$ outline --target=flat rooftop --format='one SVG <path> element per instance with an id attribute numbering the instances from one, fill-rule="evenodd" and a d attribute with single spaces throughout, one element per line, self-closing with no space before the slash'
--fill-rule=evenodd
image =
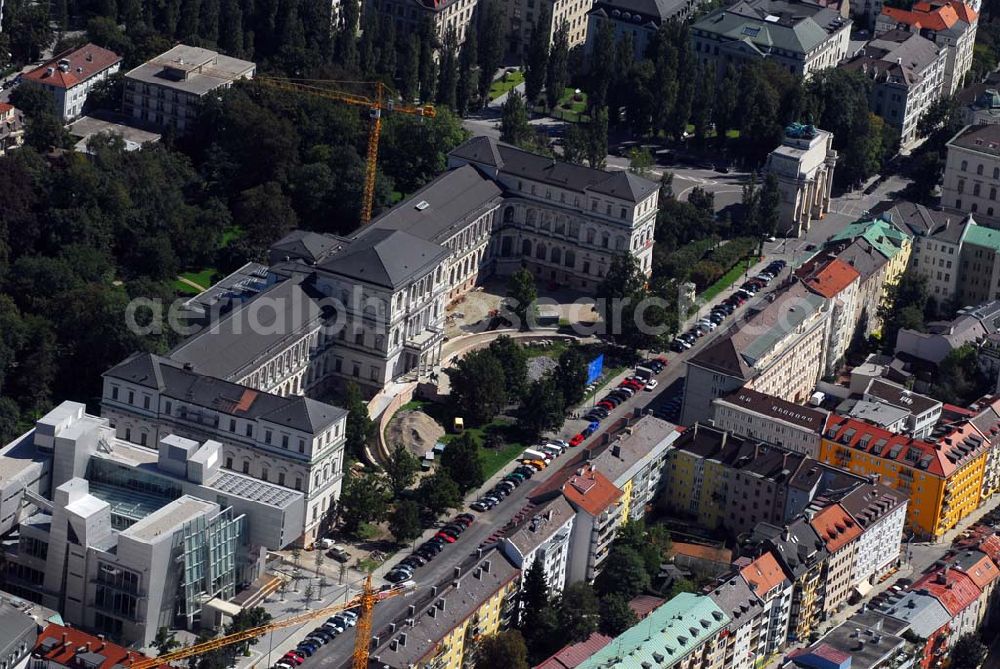
<path id="1" fill-rule="evenodd" d="M 171 533 L 184 524 L 202 515 L 212 513 L 219 509 L 217 504 L 185 495 L 175 500 L 121 532 L 120 537 L 129 537 L 139 541 L 147 542 L 154 541 L 167 534 Z"/>
<path id="2" fill-rule="evenodd" d="M 614 482 L 633 467 L 644 457 L 657 447 L 673 443 L 680 435 L 676 425 L 648 414 L 616 435 L 617 439 L 613 439 L 605 450 L 591 460 L 596 468 L 610 480 Z"/>
<path id="3" fill-rule="evenodd" d="M 126 78 L 180 91 L 198 96 L 202 96 L 212 90 L 229 84 L 236 79 L 253 77 L 256 65 L 252 62 L 233 58 L 207 49 L 180 44 L 128 72 Z"/>
<path id="4" fill-rule="evenodd" d="M 282 508 L 291 504 L 303 493 L 233 472 L 221 471 L 207 486 L 224 494 L 236 496 L 252 501 Z"/>

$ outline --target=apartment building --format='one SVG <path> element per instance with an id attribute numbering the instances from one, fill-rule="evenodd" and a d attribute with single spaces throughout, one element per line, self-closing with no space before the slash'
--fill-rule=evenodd
<path id="1" fill-rule="evenodd" d="M 822 610 L 824 619 L 831 617 L 845 604 L 852 590 L 852 571 L 856 560 L 858 545 L 862 530 L 844 508 L 838 504 L 830 504 L 814 515 L 809 522 L 826 547 L 828 558 L 824 564 L 822 575 Z"/>
<path id="2" fill-rule="evenodd" d="M 910 643 L 905 636 L 908 627 L 906 623 L 876 612 L 862 610 L 832 629 L 810 646 L 792 651 L 782 669 L 828 669 L 832 666 L 849 666 L 853 669 L 884 669 L 897 666 L 908 667 L 908 655 Z"/>
<path id="3" fill-rule="evenodd" d="M 147 659 L 146 655 L 111 642 L 104 637 L 91 635 L 71 626 L 48 623 L 38 635 L 31 652 L 30 669 L 112 669 L 131 665 L 131 663 Z M 162 664 L 156 669 L 163 669 L 170 665 Z"/>
<path id="4" fill-rule="evenodd" d="M 221 443 L 220 466 L 225 472 L 241 474 L 289 492 L 301 492 L 305 497 L 305 512 L 298 535 L 285 537 L 286 543 L 298 540 L 308 544 L 315 539 L 327 512 L 339 496 L 343 478 L 346 411 L 305 397 L 272 395 L 194 372 L 187 366 L 153 354 L 136 354 L 105 372 L 101 411 L 118 438 L 142 446 L 162 447 L 162 440 L 171 434 L 201 443 L 212 440 Z"/>
<path id="5" fill-rule="evenodd" d="M 84 105 L 91 89 L 119 71 L 122 58 L 113 52 L 91 43 L 79 47 L 62 52 L 36 68 L 24 74 L 22 78 L 22 83 L 40 87 L 51 96 L 52 112 L 63 121 L 68 121 L 82 115 Z"/>
<path id="6" fill-rule="evenodd" d="M 1000 185 L 1000 128 L 994 124 L 966 126 L 947 142 L 947 154 L 941 185 L 942 193 L 940 204 L 944 207 L 995 219 L 1000 212 L 997 208 L 997 189 Z"/>
<path id="7" fill-rule="evenodd" d="M 724 529 L 734 536 L 750 531 L 761 522 L 780 524 L 790 521 L 805 511 L 816 498 L 836 495 L 866 484 L 864 479 L 823 464 L 803 454 L 749 440 L 706 425 L 698 424 L 686 430 L 674 444 L 668 455 L 662 504 L 673 512 L 697 520 L 699 525 L 712 529 Z"/>
<path id="8" fill-rule="evenodd" d="M 793 593 L 793 584 L 771 552 L 767 551 L 741 568 L 739 573 L 763 605 L 763 626 L 760 632 L 759 653 L 764 657 L 768 657 L 780 651 L 784 647 L 788 637 L 790 613 Z"/>
<path id="9" fill-rule="evenodd" d="M 122 112 L 138 123 L 173 129 L 180 134 L 189 129 L 195 121 L 202 99 L 211 92 L 230 87 L 235 80 L 253 78 L 256 70 L 256 64 L 199 47 L 180 44 L 127 72 L 124 77 Z"/>
<path id="10" fill-rule="evenodd" d="M 971 215 L 958 214 L 954 212 L 928 209 L 922 205 L 901 201 L 888 213 L 893 221 L 909 232 L 913 239 L 910 268 L 927 281 L 928 294 L 938 303 L 940 309 L 946 312 L 960 301 L 961 283 L 960 261 L 963 242 L 967 228 L 976 224 Z"/>
<path id="11" fill-rule="evenodd" d="M 907 496 L 884 485 L 875 484 L 857 488 L 839 499 L 838 504 L 863 531 L 856 541 L 855 557 L 849 577 L 851 585 L 861 596 L 865 596 L 884 574 L 888 572 L 899 560 L 907 512 L 908 500 Z"/>
<path id="12" fill-rule="evenodd" d="M 593 0 L 538 0 L 514 0 L 504 4 L 508 26 L 508 54 L 523 59 L 528 53 L 533 32 L 536 28 L 548 32 L 550 45 L 561 26 L 565 25 L 570 50 L 586 44 L 588 32 L 588 13 L 591 9 Z M 548 24 L 543 26 L 537 25 L 543 15 L 543 8 L 547 10 Z"/>
<path id="13" fill-rule="evenodd" d="M 711 423 L 717 428 L 740 436 L 778 446 L 814 458 L 818 456 L 821 437 L 828 412 L 816 408 L 800 405 L 747 388 L 742 388 L 731 394 L 713 401 L 713 416 Z"/>
<path id="14" fill-rule="evenodd" d="M 811 125 L 793 123 L 785 128 L 782 143 L 769 154 L 765 166 L 765 172 L 776 177 L 781 198 L 777 233 L 789 237 L 797 237 L 809 230 L 814 220 L 820 221 L 829 210 L 834 168 L 837 160 L 837 152 L 832 148 L 833 134 Z"/>
<path id="15" fill-rule="evenodd" d="M 817 628 L 823 614 L 823 573 L 825 564 L 829 556 L 825 543 L 805 518 L 800 516 L 787 525 L 760 523 L 754 530 L 750 539 L 761 547 L 762 552 L 769 551 L 776 559 L 793 585 L 791 606 L 789 613 L 788 640 L 795 641 L 808 639 L 811 632 Z"/>
<path id="16" fill-rule="evenodd" d="M 413 614 L 402 626 L 390 626 L 390 632 L 385 637 L 373 636 L 370 658 L 373 665 L 390 669 L 409 669 L 416 666 L 444 669 L 461 669 L 475 663 L 475 640 L 501 631 L 514 621 L 520 572 L 498 551 L 492 549 L 456 568 L 453 577 L 430 587 L 412 605 Z"/>
<path id="17" fill-rule="evenodd" d="M 953 555 L 946 556 L 947 568 L 965 574 L 980 591 L 978 606 L 976 628 L 981 629 L 988 626 L 991 621 L 991 615 L 994 604 L 993 596 L 1000 574 L 997 566 L 989 556 L 978 550 L 965 550 Z"/>
<path id="18" fill-rule="evenodd" d="M 550 592 L 559 593 L 565 588 L 570 555 L 570 542 L 576 513 L 564 497 L 560 496 L 549 500 L 531 509 L 524 519 L 507 532 L 500 542 L 499 549 L 515 567 L 521 570 L 522 578 L 535 563 L 540 560 Z"/>
<path id="19" fill-rule="evenodd" d="M 622 517 L 625 522 L 641 520 L 645 515 L 647 507 L 652 504 L 662 488 L 662 478 L 669 451 L 681 433 L 673 424 L 647 414 L 630 424 L 613 436 L 608 446 L 590 458 L 591 465 L 609 479 L 622 493 Z"/>
<path id="20" fill-rule="evenodd" d="M 918 592 L 923 592 L 937 599 L 948 612 L 951 618 L 950 629 L 956 639 L 966 634 L 977 634 L 983 615 L 982 609 L 985 605 L 981 591 L 967 573 L 946 567 L 942 567 L 930 571 L 914 582 L 912 589 Z"/>
<path id="21" fill-rule="evenodd" d="M 688 425 L 709 419 L 713 401 L 743 387 L 796 403 L 805 403 L 824 371 L 830 312 L 825 300 L 799 282 L 779 293 L 745 321 L 704 348 L 687 361 L 687 379 L 682 407 L 682 424 Z"/>
<path id="22" fill-rule="evenodd" d="M 1000 312 L 1000 300 L 995 300 L 977 306 L 962 308 L 951 321 L 940 321 L 928 323 L 925 332 L 909 329 L 901 329 L 897 337 L 895 351 L 897 355 L 902 353 L 935 365 L 940 364 L 949 354 L 965 345 L 980 345 L 998 332 Z"/>
<path id="23" fill-rule="evenodd" d="M 649 616 L 621 634 L 610 643 L 577 665 L 577 669 L 625 669 L 647 663 L 651 666 L 684 669 L 708 669 L 722 665 L 725 645 L 722 635 L 730 620 L 724 611 L 708 596 L 682 592 L 652 612 Z"/>
<path id="24" fill-rule="evenodd" d="M 908 496 L 907 527 L 920 537 L 936 539 L 978 507 L 989 447 L 986 439 L 971 424 L 963 423 L 950 426 L 930 441 L 924 441 L 897 434 L 852 418 L 830 416 L 821 446 L 820 460 L 862 475 L 878 475 L 880 482 Z"/>
<path id="25" fill-rule="evenodd" d="M 989 440 L 989 444 L 981 494 L 981 498 L 984 502 L 994 495 L 1000 488 L 1000 439 L 996 438 L 1000 431 L 1000 399 L 993 397 L 988 397 L 977 402 L 978 409 L 975 415 L 969 419 L 971 425 Z M 985 350 L 990 350 L 990 339 L 996 340 L 996 337 L 990 337 L 984 346 Z"/>
<path id="26" fill-rule="evenodd" d="M 1000 274 L 1000 231 L 980 225 L 970 225 L 966 230 L 962 246 L 962 252 L 960 257 L 962 278 L 959 299 L 964 305 L 979 305 L 994 300 L 1000 299 L 1000 285 L 992 280 Z"/>
<path id="27" fill-rule="evenodd" d="M 904 30 L 919 34 L 946 49 L 947 55 L 943 93 L 947 97 L 956 94 L 963 86 L 965 77 L 972 65 L 974 44 L 978 23 L 978 12 L 961 0 L 943 2 L 936 0 L 932 2 L 917 2 L 908 10 L 897 7 L 883 7 L 875 22 L 875 32 L 876 36 L 895 30 Z"/>
<path id="28" fill-rule="evenodd" d="M 813 72 L 836 66 L 848 55 L 851 20 L 843 17 L 837 9 L 806 1 L 772 0 L 742 0 L 735 4 L 712 12 L 692 24 L 691 37 L 696 57 L 706 66 L 714 66 L 717 72 L 723 72 L 729 63 L 758 62 L 767 58 L 792 74 L 808 78 Z"/>
<path id="29" fill-rule="evenodd" d="M 873 80 L 870 96 L 870 109 L 888 124 L 899 130 L 901 148 L 911 147 L 919 139 L 917 128 L 920 119 L 937 99 L 942 96 L 946 82 L 948 50 L 921 35 L 901 30 L 894 30 L 885 33 L 870 41 L 853 58 L 840 66 L 846 70 L 860 72 Z"/>
<path id="30" fill-rule="evenodd" d="M 954 642 L 951 638 L 951 615 L 938 599 L 925 592 L 921 593 L 913 590 L 909 590 L 896 597 L 891 597 L 885 602 L 876 605 L 877 610 L 890 617 L 904 622 L 918 645 L 917 665 L 923 669 L 928 669 L 937 662 L 942 662 L 946 659 L 950 644 Z"/>
<path id="31" fill-rule="evenodd" d="M 724 633 L 720 642 L 722 649 L 722 666 L 734 669 L 753 669 L 761 655 L 761 647 L 763 643 L 762 632 L 766 625 L 763 603 L 754 593 L 741 575 L 737 572 L 715 584 L 713 588 L 705 593 L 726 615 L 729 620 L 724 629 Z"/>
<path id="32" fill-rule="evenodd" d="M 7 601 L 0 601 L 0 664 L 7 669 L 25 669 L 29 655 L 34 649 L 38 634 L 38 624 L 33 616 Z"/>
<path id="33" fill-rule="evenodd" d="M 860 313 L 859 300 L 861 281 L 861 274 L 857 269 L 837 258 L 808 263 L 795 273 L 810 290 L 827 300 L 830 313 L 829 336 L 825 349 L 825 374 L 835 374 L 844 363 L 845 356 L 855 334 Z"/>
<path id="34" fill-rule="evenodd" d="M 943 403 L 928 396 L 916 393 L 903 386 L 881 378 L 871 380 L 863 396 L 864 400 L 890 406 L 900 410 L 904 414 L 903 429 L 915 439 L 923 439 L 929 436 L 942 415 Z"/>
<path id="35" fill-rule="evenodd" d="M 826 245 L 827 252 L 856 269 L 861 275 L 857 300 L 859 312 L 854 319 L 856 323 L 865 325 L 865 337 L 879 331 L 881 326 L 877 313 L 879 305 L 883 303 L 891 287 L 897 284 L 908 264 L 912 249 L 912 239 L 909 234 L 885 218 L 877 217 L 872 219 L 863 219 L 851 224 L 838 233 L 831 236 Z"/>
<path id="36" fill-rule="evenodd" d="M 633 57 L 637 60 L 644 58 L 647 50 L 659 28 L 672 20 L 683 20 L 689 17 L 701 4 L 700 0 L 661 0 L 657 2 L 651 2 L 647 0 L 594 0 L 588 11 L 585 52 L 589 54 L 593 52 L 597 38 L 604 26 L 610 24 L 616 45 L 620 43 L 627 34 L 631 37 L 633 49 Z"/>

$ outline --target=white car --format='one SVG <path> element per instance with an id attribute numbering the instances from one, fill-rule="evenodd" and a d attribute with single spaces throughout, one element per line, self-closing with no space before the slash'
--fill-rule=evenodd
<path id="1" fill-rule="evenodd" d="M 650 379 L 645 386 L 645 391 L 651 391 L 655 389 L 658 385 L 658 381 L 655 379 Z"/>

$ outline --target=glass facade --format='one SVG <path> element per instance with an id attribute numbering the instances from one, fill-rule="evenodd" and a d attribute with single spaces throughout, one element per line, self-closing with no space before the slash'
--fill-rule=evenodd
<path id="1" fill-rule="evenodd" d="M 91 494 L 109 503 L 111 510 L 112 527 L 119 531 L 125 530 L 136 522 L 182 495 L 183 491 L 177 484 L 168 478 L 99 458 L 92 458 L 88 465 L 87 475 Z"/>
<path id="2" fill-rule="evenodd" d="M 186 619 L 188 626 L 193 624 L 203 602 L 213 597 L 228 599 L 234 596 L 239 588 L 246 580 L 248 544 L 247 522 L 244 515 L 235 516 L 229 507 L 212 518 L 200 517 L 186 524 L 183 531 L 177 535 L 183 568 L 181 587 L 181 600 L 178 604 L 178 614 Z"/>

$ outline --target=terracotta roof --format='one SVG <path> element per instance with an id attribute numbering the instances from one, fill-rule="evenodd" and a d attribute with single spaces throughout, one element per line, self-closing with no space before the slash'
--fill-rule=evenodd
<path id="1" fill-rule="evenodd" d="M 629 607 L 636 615 L 640 621 L 650 613 L 664 604 L 667 600 L 662 598 L 648 595 L 638 595 L 629 601 Z"/>
<path id="2" fill-rule="evenodd" d="M 911 10 L 906 10 L 887 6 L 882 8 L 882 15 L 886 16 L 896 22 L 922 29 L 927 29 L 933 31 L 941 31 L 953 28 L 958 21 L 963 21 L 971 25 L 977 20 L 978 16 L 974 9 L 959 0 L 953 0 L 945 4 L 932 4 L 928 2 L 918 2 L 914 4 Z"/>
<path id="3" fill-rule="evenodd" d="M 786 579 L 785 574 L 772 553 L 767 551 L 740 570 L 742 576 L 757 596 L 763 598 L 765 594 L 782 584 Z"/>
<path id="4" fill-rule="evenodd" d="M 983 539 L 979 545 L 979 549 L 995 561 L 1000 561 L 1000 536 L 995 534 L 991 534 Z"/>
<path id="5" fill-rule="evenodd" d="M 830 263 L 805 281 L 806 285 L 812 290 L 820 295 L 829 299 L 835 297 L 854 281 L 860 278 L 861 274 L 856 269 L 840 259 L 833 259 Z"/>
<path id="6" fill-rule="evenodd" d="M 831 504 L 825 508 L 811 519 L 810 524 L 825 543 L 827 550 L 832 553 L 839 550 L 861 535 L 862 529 L 840 504 Z"/>
<path id="7" fill-rule="evenodd" d="M 11 111 L 15 109 L 14 106 L 8 103 L 0 102 L 0 115 Z"/>
<path id="8" fill-rule="evenodd" d="M 617 502 L 624 493 L 602 474 L 589 465 L 581 468 L 581 469 L 567 481 L 562 490 L 568 501 L 576 507 L 581 508 L 592 516 L 596 516 L 600 514 L 611 505 Z"/>
<path id="9" fill-rule="evenodd" d="M 710 546 L 674 541 L 671 547 L 671 556 L 681 555 L 687 557 L 728 564 L 731 562 L 732 554 L 731 550 L 723 548 L 715 548 Z"/>
<path id="10" fill-rule="evenodd" d="M 952 616 L 957 616 L 980 597 L 981 591 L 969 576 L 957 570 L 942 568 L 926 574 L 912 586 L 912 590 L 919 592 L 924 591 L 939 600 Z"/>
<path id="11" fill-rule="evenodd" d="M 74 50 L 70 50 L 59 54 L 37 68 L 25 74 L 23 78 L 48 86 L 68 89 L 113 66 L 121 61 L 121 57 L 113 52 L 93 44 L 89 43 Z M 64 63 L 64 68 L 60 68 L 60 63 Z"/>
<path id="12" fill-rule="evenodd" d="M 969 577 L 977 587 L 983 590 L 991 583 L 1000 577 L 1000 573 L 990 557 L 979 551 L 966 551 L 951 558 L 946 558 L 946 560 L 954 559 L 954 566 Z"/>
<path id="13" fill-rule="evenodd" d="M 550 657 L 538 665 L 533 669 L 574 669 L 592 655 L 606 646 L 612 641 L 612 638 L 594 631 L 585 641 L 565 646 Z"/>
<path id="14" fill-rule="evenodd" d="M 34 651 L 35 656 L 43 657 L 47 660 L 67 667 L 91 669 L 111 669 L 117 666 L 126 666 L 135 661 L 149 659 L 144 654 L 128 650 L 116 644 L 103 640 L 79 630 L 54 624 L 50 624 L 38 635 Z M 158 665 L 162 669 L 168 669 L 168 664 Z M 81 648 L 86 650 L 78 652 Z"/>
<path id="15" fill-rule="evenodd" d="M 948 477 L 959 467 L 980 454 L 988 443 L 976 429 L 967 423 L 954 426 L 952 431 L 938 438 L 936 445 L 894 433 L 853 418 L 831 415 L 824 433 L 825 438 L 853 449 L 862 450 L 871 455 L 896 461 L 912 468 L 922 470 L 941 477 Z"/>

